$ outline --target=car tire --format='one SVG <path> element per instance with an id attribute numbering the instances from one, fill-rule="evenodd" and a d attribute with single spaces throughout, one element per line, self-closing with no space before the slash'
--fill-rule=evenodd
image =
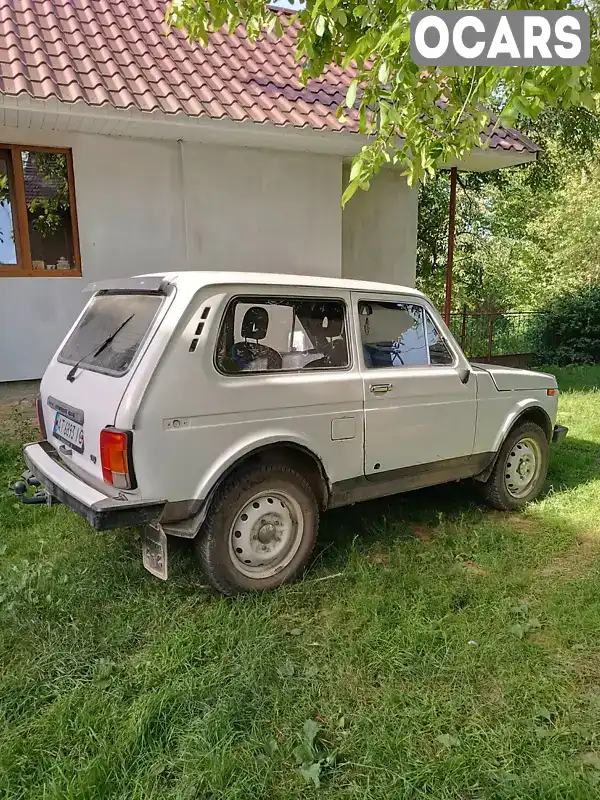
<path id="1" fill-rule="evenodd" d="M 243 592 L 273 589 L 296 578 L 305 568 L 316 541 L 319 519 L 319 507 L 312 488 L 302 474 L 289 466 L 281 464 L 267 464 L 234 473 L 219 489 L 211 504 L 209 512 L 195 543 L 196 554 L 211 585 L 223 595 L 233 595 Z"/>
<path id="2" fill-rule="evenodd" d="M 494 508 L 503 511 L 511 511 L 520 508 L 537 497 L 543 489 L 547 474 L 549 458 L 549 443 L 544 430 L 533 422 L 525 422 L 514 426 L 501 448 L 489 478 L 483 486 L 485 501 Z"/>

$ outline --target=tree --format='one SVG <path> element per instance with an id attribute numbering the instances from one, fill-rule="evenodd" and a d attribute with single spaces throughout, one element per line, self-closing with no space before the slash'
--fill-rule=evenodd
<path id="1" fill-rule="evenodd" d="M 600 118 L 581 108 L 567 110 L 546 109 L 535 122 L 523 119 L 518 122 L 544 151 L 536 162 L 511 169 L 486 173 L 459 173 L 453 296 L 455 311 L 465 304 L 471 309 L 500 311 L 536 309 L 562 290 L 600 280 Z M 443 301 L 447 247 L 447 217 L 449 182 L 447 173 L 441 172 L 420 187 L 417 271 L 419 287 L 439 303 Z"/>
<path id="2" fill-rule="evenodd" d="M 346 110 L 356 109 L 360 132 L 371 135 L 371 142 L 355 157 L 343 203 L 359 188 L 367 189 L 371 178 L 385 163 L 401 164 L 411 186 L 426 176 L 432 176 L 439 167 L 461 159 L 480 143 L 480 135 L 491 120 L 491 109 L 498 111 L 500 123 L 512 125 L 518 116 L 533 121 L 547 108 L 566 110 L 576 106 L 594 111 L 600 86 L 600 39 L 597 35 L 600 17 L 597 0 L 583 0 L 590 15 L 592 30 L 590 61 L 584 66 L 550 67 L 419 67 L 410 60 L 410 15 L 424 6 L 431 10 L 465 9 L 530 10 L 534 7 L 567 11 L 582 9 L 582 0 L 551 0 L 537 3 L 533 0 L 432 0 L 426 4 L 416 0 L 309 0 L 298 12 L 297 58 L 301 65 L 303 81 L 319 75 L 330 62 L 346 68 L 355 63 L 358 72 L 348 90 L 345 102 Z M 167 14 L 168 23 L 185 29 L 190 38 L 206 44 L 211 32 L 225 25 L 231 30 L 243 23 L 250 39 L 256 39 L 265 29 L 281 37 L 283 27 L 291 22 L 259 0 L 174 0 Z M 341 108 L 338 113 L 343 120 L 345 112 Z"/>

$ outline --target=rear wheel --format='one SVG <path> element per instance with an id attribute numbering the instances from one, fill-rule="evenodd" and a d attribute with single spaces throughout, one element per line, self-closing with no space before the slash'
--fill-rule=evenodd
<path id="1" fill-rule="evenodd" d="M 536 423 L 526 422 L 515 427 L 510 433 L 501 449 L 490 477 L 484 485 L 484 495 L 488 503 L 497 509 L 506 511 L 515 510 L 536 498 L 543 488 L 548 468 L 548 441 L 545 433 Z"/>
<path id="2" fill-rule="evenodd" d="M 279 464 L 269 464 L 237 473 L 218 491 L 196 543 L 196 551 L 202 566 L 213 587 L 223 594 L 230 595 L 246 591 L 271 589 L 291 580 L 304 569 L 315 544 L 318 526 L 318 505 L 311 487 L 303 476 L 292 468 Z"/>

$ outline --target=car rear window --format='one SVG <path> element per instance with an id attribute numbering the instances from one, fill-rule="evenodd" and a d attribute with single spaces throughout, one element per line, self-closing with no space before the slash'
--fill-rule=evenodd
<path id="1" fill-rule="evenodd" d="M 124 374 L 129 368 L 138 351 L 143 340 L 151 326 L 163 299 L 163 295 L 151 294 L 99 294 L 92 299 L 80 321 L 59 353 L 58 360 L 63 363 L 70 364 L 80 363 L 81 368 L 116 375 Z M 111 336 L 123 325 L 112 341 L 96 355 L 96 353 L 109 336 Z"/>

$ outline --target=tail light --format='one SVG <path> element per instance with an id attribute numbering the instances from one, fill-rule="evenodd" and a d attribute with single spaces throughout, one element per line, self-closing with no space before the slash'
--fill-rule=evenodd
<path id="1" fill-rule="evenodd" d="M 47 437 L 43 411 L 43 407 L 41 395 L 37 395 L 35 403 L 36 411 L 38 425 L 42 439 L 46 441 Z"/>
<path id="2" fill-rule="evenodd" d="M 121 489 L 133 489 L 137 486 L 133 469 L 132 456 L 132 431 L 122 431 L 110 428 L 105 428 L 100 433 L 100 450 L 103 479 L 107 483 Z"/>

